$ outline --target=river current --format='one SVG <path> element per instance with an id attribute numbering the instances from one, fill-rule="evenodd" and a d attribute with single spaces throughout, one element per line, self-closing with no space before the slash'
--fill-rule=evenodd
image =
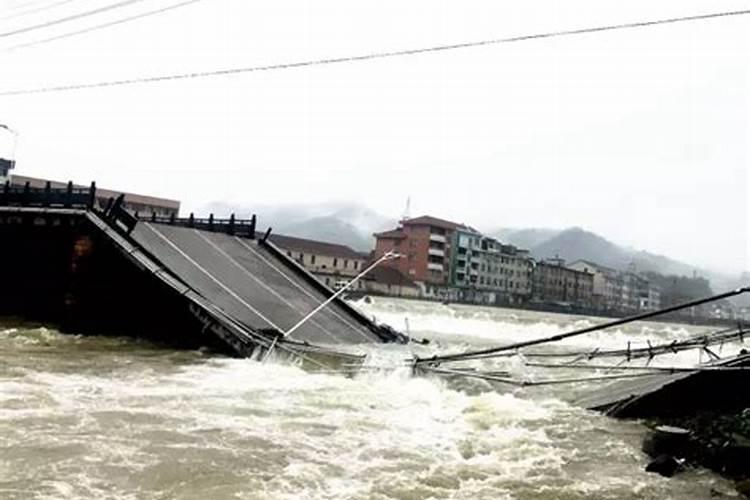
<path id="1" fill-rule="evenodd" d="M 695 469 L 669 480 L 643 471 L 648 460 L 639 449 L 647 428 L 639 421 L 618 421 L 577 407 L 569 401 L 590 388 L 582 384 L 520 389 L 497 389 L 480 382 L 462 384 L 431 377 L 414 377 L 397 363 L 413 353 L 405 346 L 374 347 L 367 366 L 389 370 L 369 370 L 352 377 L 335 374 L 311 374 L 288 362 L 231 359 L 199 351 L 176 351 L 135 339 L 63 335 L 47 327 L 0 320 L 0 499 L 174 499 L 646 499 L 703 499 L 719 495 L 734 496 L 731 484 L 707 470 Z M 367 314 L 415 336 L 434 340 L 425 350 L 453 351 L 545 336 L 592 324 L 600 319 L 512 310 L 379 299 L 354 304 Z M 711 329 L 659 323 L 639 323 L 616 331 L 572 339 L 557 348 L 625 347 L 628 340 L 635 344 L 683 337 Z M 664 362 L 670 365 L 697 361 L 696 353 L 684 353 Z M 525 369 L 512 357 L 504 362 L 511 372 Z"/>

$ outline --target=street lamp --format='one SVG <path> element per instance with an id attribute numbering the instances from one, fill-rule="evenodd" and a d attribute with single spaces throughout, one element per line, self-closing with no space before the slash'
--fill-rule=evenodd
<path id="1" fill-rule="evenodd" d="M 385 261 L 398 259 L 402 257 L 402 255 L 391 251 L 387 252 L 377 260 L 331 296 L 303 318 L 283 334 L 284 338 L 290 335 L 317 313 L 338 297 L 381 263 Z"/>

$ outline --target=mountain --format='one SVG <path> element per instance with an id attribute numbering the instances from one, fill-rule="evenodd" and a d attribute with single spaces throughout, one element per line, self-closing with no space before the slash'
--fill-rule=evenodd
<path id="1" fill-rule="evenodd" d="M 630 262 L 630 255 L 626 250 L 598 235 L 579 228 L 571 228 L 562 231 L 550 238 L 531 246 L 530 250 L 536 258 L 552 258 L 558 256 L 568 261 L 580 259 L 590 260 L 613 268 L 622 269 L 626 268 Z"/>
<path id="2" fill-rule="evenodd" d="M 372 248 L 372 236 L 368 237 L 361 232 L 356 226 L 336 216 L 322 216 L 307 219 L 297 222 L 284 223 L 274 226 L 275 232 L 298 237 L 342 244 L 361 252 L 369 252 Z"/>
<path id="3" fill-rule="evenodd" d="M 396 227 L 397 221 L 382 215 L 364 206 L 353 203 L 301 204 L 272 206 L 266 205 L 251 207 L 215 201 L 200 209 L 200 213 L 213 213 L 218 217 L 226 217 L 233 212 L 239 217 L 249 217 L 252 212 L 258 215 L 258 224 L 260 228 L 272 227 L 275 233 L 347 245 L 356 251 L 369 252 L 374 248 L 373 233 Z"/>
<path id="4" fill-rule="evenodd" d="M 522 229 L 512 228 L 504 228 L 496 231 L 491 235 L 502 241 L 506 242 L 521 248 L 525 248 L 529 249 L 538 245 L 560 234 L 563 231 L 558 229 L 538 228 L 526 228 Z"/>
<path id="5" fill-rule="evenodd" d="M 540 228 L 516 229 L 499 229 L 492 234 L 497 238 L 520 247 L 529 249 L 536 259 L 552 258 L 558 256 L 569 262 L 581 259 L 589 260 L 615 269 L 626 270 L 633 267 L 640 272 L 650 271 L 668 275 L 692 276 L 694 272 L 705 276 L 709 275 L 713 279 L 713 274 L 690 265 L 661 255 L 618 245 L 597 234 L 578 227 L 574 227 L 563 230 Z"/>

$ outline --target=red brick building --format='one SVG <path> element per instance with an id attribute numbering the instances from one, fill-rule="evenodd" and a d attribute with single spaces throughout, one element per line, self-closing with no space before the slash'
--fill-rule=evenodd
<path id="1" fill-rule="evenodd" d="M 463 225 L 429 216 L 423 216 L 401 221 L 399 228 L 393 230 L 374 234 L 376 239 L 375 258 L 378 258 L 387 252 L 393 251 L 403 255 L 400 259 L 389 261 L 384 264 L 397 269 L 412 280 L 426 285 L 443 286 L 448 286 L 450 277 L 450 258 L 452 237 L 455 230 L 461 228 L 469 229 Z"/>

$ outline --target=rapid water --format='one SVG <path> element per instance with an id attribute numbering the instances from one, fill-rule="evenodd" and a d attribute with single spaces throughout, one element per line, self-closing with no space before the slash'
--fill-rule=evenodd
<path id="1" fill-rule="evenodd" d="M 646 428 L 639 422 L 617 421 L 576 407 L 567 402 L 582 386 L 555 386 L 542 389 L 496 390 L 481 382 L 454 384 L 438 378 L 413 377 L 396 362 L 412 354 L 409 347 L 382 346 L 373 351 L 369 366 L 394 366 L 393 370 L 369 371 L 351 378 L 333 374 L 311 374 L 287 363 L 230 359 L 195 351 L 174 351 L 133 339 L 62 335 L 47 328 L 0 321 L 0 498 L 241 499 L 349 499 L 703 499 L 733 490 L 730 484 L 707 470 L 693 470 L 669 480 L 643 472 L 648 459 L 639 450 Z M 364 312 L 416 336 L 435 340 L 421 352 L 461 350 L 547 335 L 595 323 L 597 319 L 508 310 L 378 299 L 369 304 L 356 303 Z M 645 322 L 616 332 L 572 339 L 557 348 L 624 347 L 624 343 L 688 336 L 707 329 Z M 682 353 L 665 364 L 696 362 L 696 353 Z M 517 358 L 503 361 L 508 369 L 522 371 Z M 518 373 L 529 378 L 547 374 Z"/>

